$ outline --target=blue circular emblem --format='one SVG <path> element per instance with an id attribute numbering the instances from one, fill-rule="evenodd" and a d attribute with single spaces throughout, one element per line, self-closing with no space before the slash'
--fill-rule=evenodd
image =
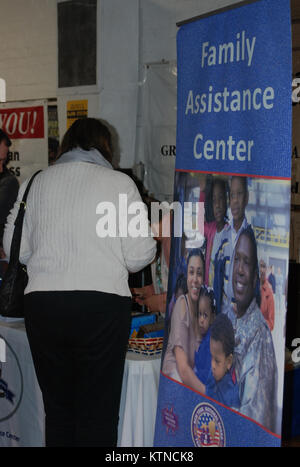
<path id="1" fill-rule="evenodd" d="M 197 405 L 192 415 L 191 424 L 191 432 L 193 441 L 195 446 L 200 447 L 225 447 L 225 431 L 222 419 L 216 409 L 211 405 L 207 403 L 202 403 Z"/>
<path id="2" fill-rule="evenodd" d="M 23 377 L 21 367 L 16 352 L 1 334 L 0 338 L 5 341 L 6 347 L 7 361 L 9 361 L 9 372 L 6 367 L 7 363 L 0 364 L 0 423 L 12 417 L 18 409 L 21 403 L 23 395 Z"/>

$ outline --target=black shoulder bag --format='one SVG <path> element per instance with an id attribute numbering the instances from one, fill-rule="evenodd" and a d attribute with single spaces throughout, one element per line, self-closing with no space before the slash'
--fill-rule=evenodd
<path id="1" fill-rule="evenodd" d="M 10 258 L 8 266 L 3 278 L 0 287 L 0 315 L 6 317 L 19 318 L 24 317 L 24 291 L 28 282 L 28 278 L 26 266 L 20 263 L 19 259 L 23 222 L 26 206 L 26 202 L 30 187 L 35 177 L 40 171 L 38 171 L 31 177 L 24 193 L 14 225 L 15 225 L 10 250 Z"/>

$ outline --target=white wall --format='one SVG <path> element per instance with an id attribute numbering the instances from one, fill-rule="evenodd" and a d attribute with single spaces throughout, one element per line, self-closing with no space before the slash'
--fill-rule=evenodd
<path id="1" fill-rule="evenodd" d="M 131 167 L 134 160 L 137 106 L 139 43 L 139 0 L 101 0 L 97 3 L 100 7 L 100 18 L 98 43 L 100 47 L 99 79 L 100 93 L 100 116 L 110 122 L 114 127 L 119 136 L 120 162 L 120 167 Z"/>
<path id="2" fill-rule="evenodd" d="M 7 87 L 6 91 L 7 101 L 14 101 L 45 98 L 57 98 L 58 104 L 60 136 L 66 131 L 66 106 L 68 100 L 88 99 L 89 116 L 101 117 L 111 122 L 119 135 L 120 167 L 131 167 L 135 161 L 137 127 L 139 123 L 137 119 L 140 104 L 139 99 L 140 82 L 144 64 L 164 60 L 176 60 L 176 44 L 177 22 L 234 3 L 240 0 L 98 0 L 98 36 L 97 41 L 98 71 L 98 81 L 96 86 L 88 88 L 57 89 L 57 3 L 63 0 L 1 0 L 0 23 L 0 77 L 6 80 Z"/>
<path id="3" fill-rule="evenodd" d="M 6 79 L 6 93 L 7 101 L 12 101 L 56 97 L 57 89 L 57 31 L 56 8 L 56 0 L 1 0 L 0 11 L 0 77 Z"/>
<path id="4" fill-rule="evenodd" d="M 176 63 L 176 37 L 178 29 L 177 23 L 229 5 L 240 2 L 240 0 L 140 0 L 140 30 L 139 39 L 140 43 L 139 58 L 139 95 L 136 134 L 136 138 L 135 159 L 132 163 L 146 162 L 145 157 L 144 144 L 144 120 L 142 100 L 143 88 L 146 78 L 145 67 L 149 64 L 158 64 L 164 62 Z M 174 113 L 176 105 L 174 101 Z"/>
<path id="5" fill-rule="evenodd" d="M 155 62 L 163 59 L 168 60 L 176 60 L 176 36 L 178 28 L 176 24 L 181 21 L 195 17 L 203 14 L 241 1 L 242 0 L 140 0 L 141 10 L 141 32 L 140 36 L 141 46 L 141 55 L 142 63 Z"/>
<path id="6" fill-rule="evenodd" d="M 100 26 L 98 44 L 101 49 L 99 71 L 100 101 L 99 110 L 101 116 L 113 124 L 120 137 L 120 167 L 130 167 L 143 158 L 141 153 L 142 143 L 139 138 L 140 118 L 140 94 L 143 76 L 143 65 L 150 62 L 158 62 L 162 60 L 176 60 L 176 46 L 177 22 L 235 3 L 241 0 L 97 0 L 101 10 Z"/>

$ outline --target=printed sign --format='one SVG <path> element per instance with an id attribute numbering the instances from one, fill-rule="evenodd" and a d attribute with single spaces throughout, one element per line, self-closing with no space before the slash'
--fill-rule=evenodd
<path id="1" fill-rule="evenodd" d="M 67 104 L 67 130 L 77 119 L 82 118 L 86 118 L 88 115 L 88 100 L 77 100 L 75 101 L 69 101 Z"/>
<path id="2" fill-rule="evenodd" d="M 44 138 L 44 110 L 43 106 L 37 106 L 35 107 L 9 108 L 0 111 L 0 126 L 8 135 L 12 139 Z"/>
<path id="3" fill-rule="evenodd" d="M 284 336 L 289 247 L 291 172 L 291 40 L 290 7 L 288 0 L 262 0 L 203 17 L 182 25 L 177 37 L 178 71 L 178 106 L 174 200 L 183 204 L 188 201 L 204 207 L 205 216 L 202 231 L 185 228 L 182 238 L 172 238 L 165 334 L 155 433 L 155 446 L 279 446 L 281 442 L 281 420 L 283 400 L 284 356 Z M 194 225 L 185 218 L 182 225 Z"/>
<path id="4" fill-rule="evenodd" d="M 8 156 L 8 168 L 18 179 L 20 184 L 37 170 L 42 169 L 48 166 L 48 134 L 47 101 L 33 101 L 24 106 L 24 102 L 15 102 L 0 104 L 0 126 L 7 134 L 12 142 Z"/>

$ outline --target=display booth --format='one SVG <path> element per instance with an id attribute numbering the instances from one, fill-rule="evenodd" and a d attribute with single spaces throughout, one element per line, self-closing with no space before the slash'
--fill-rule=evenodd
<path id="1" fill-rule="evenodd" d="M 163 349 L 152 356 L 130 350 L 126 357 L 119 414 L 118 447 L 136 447 L 281 446 L 286 440 L 300 435 L 300 360 L 299 343 L 294 340 L 300 328 L 295 310 L 299 310 L 298 292 L 300 283 L 298 266 L 290 259 L 291 153 L 292 116 L 291 99 L 291 28 L 289 0 L 251 0 L 179 23 L 177 42 L 177 126 L 174 201 L 180 203 L 183 216 L 174 216 Z M 23 320 L 0 320 L 0 446 L 15 447 L 44 446 L 44 413 L 42 397 L 36 378 Z M 1 118 L 13 124 L 14 113 L 23 121 L 22 110 L 8 104 L 0 107 Z M 286 348 L 290 351 L 289 365 L 285 362 Z M 186 280 L 178 294 L 179 278 Z"/>
<path id="2" fill-rule="evenodd" d="M 179 299 L 166 321 L 154 446 L 281 446 L 285 356 L 286 281 L 288 277 L 290 220 L 292 107 L 291 102 L 291 22 L 289 1 L 260 0 L 241 3 L 179 24 L 177 39 L 177 60 L 178 84 L 176 162 L 174 200 L 181 203 L 185 219 L 174 220 L 175 230 L 182 226 L 183 235 L 172 237 L 169 284 L 169 302 L 174 292 L 178 277 L 183 274 L 187 281 L 187 294 Z M 188 203 L 194 203 L 192 213 L 186 209 Z M 204 205 L 204 222 L 200 214 Z M 275 293 L 275 279 L 279 285 Z"/>

